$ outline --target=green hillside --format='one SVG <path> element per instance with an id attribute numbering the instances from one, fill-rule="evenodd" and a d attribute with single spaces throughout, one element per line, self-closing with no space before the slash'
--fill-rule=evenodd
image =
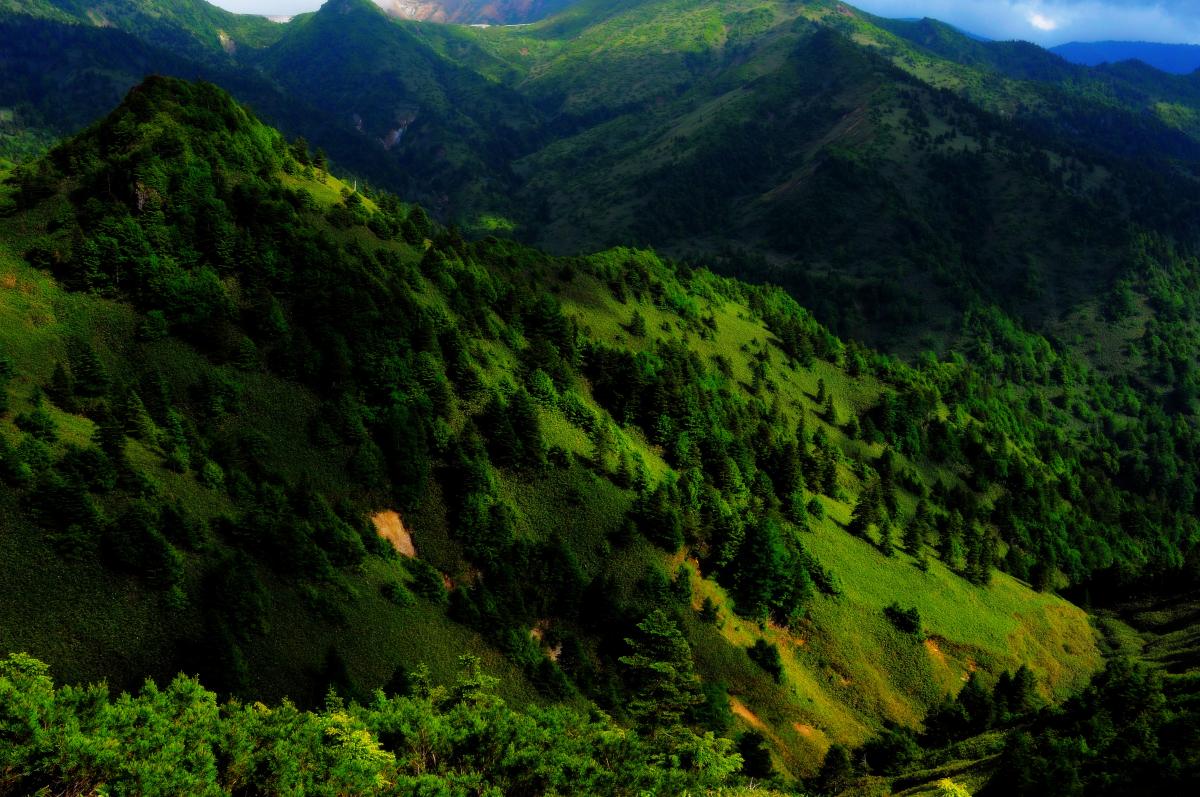
<path id="1" fill-rule="evenodd" d="M 218 26 L 222 12 L 197 2 L 168 15 L 129 0 L 112 4 L 115 29 L 65 25 L 47 17 L 78 19 L 73 3 L 42 4 L 0 17 L 0 36 L 22 44 L 0 53 L 0 155 L 23 158 L 94 119 L 147 71 L 209 80 L 223 86 L 291 137 L 302 136 L 360 182 L 386 187 L 472 235 L 502 234 L 566 255 L 634 242 L 715 266 L 727 275 L 784 285 L 835 332 L 905 356 L 966 345 L 956 334 L 965 310 L 994 304 L 1043 335 L 1077 332 L 1070 318 L 1100 312 L 1110 292 L 1139 278 L 1128 269 L 1144 233 L 1187 243 L 1195 238 L 1194 176 L 1200 157 L 1195 80 L 1128 66 L 1096 69 L 1072 65 L 1031 45 L 977 42 L 939 23 L 885 21 L 835 2 L 579 2 L 536 24 L 480 28 L 390 19 L 369 0 L 334 0 L 242 48 L 233 62 L 174 46 L 170 56 L 156 45 Z M 68 87 L 65 101 L 50 103 L 53 85 Z"/>
<path id="2" fill-rule="evenodd" d="M 240 48 L 256 48 L 268 45 L 282 35 L 282 27 L 259 15 L 233 14 L 203 0 L 3 0 L 0 4 L 0 15 L 16 14 L 101 28 L 114 27 L 136 36 L 155 46 L 181 50 L 189 54 L 217 58 L 236 58 Z"/>
<path id="3" fill-rule="evenodd" d="M 1096 305 L 1121 280 L 1140 231 L 1193 240 L 1194 165 L 1200 151 L 1188 121 L 1198 99 L 1186 79 L 1080 68 L 1030 46 L 976 42 L 936 23 L 893 23 L 862 14 L 841 3 L 689 3 L 657 0 L 616 5 L 584 3 L 534 25 L 495 30 L 413 25 L 445 56 L 511 87 L 550 113 L 556 137 L 515 161 L 514 201 L 493 207 L 509 212 L 518 233 L 562 253 L 635 240 L 709 263 L 716 252 L 726 274 L 781 283 L 809 303 L 820 319 L 839 332 L 911 355 L 928 346 L 957 345 L 954 319 L 976 302 L 997 305 L 1045 334 L 1054 320 Z"/>
<path id="4" fill-rule="evenodd" d="M 890 722 L 913 728 L 971 675 L 987 683 L 1027 665 L 1041 700 L 1067 696 L 1101 665 L 1095 637 L 1083 611 L 996 568 L 1047 584 L 1078 580 L 1116 560 L 1131 568 L 1182 556 L 1180 543 L 1149 529 L 1117 546 L 1069 495 L 1088 474 L 1085 456 L 1067 462 L 1049 430 L 1064 424 L 1053 404 L 1015 425 L 1011 399 L 985 386 L 989 376 L 960 358 L 911 366 L 839 341 L 781 291 L 729 280 L 634 249 L 560 259 L 496 238 L 469 243 L 388 195 L 361 197 L 213 87 L 155 78 L 137 89 L 110 118 L 13 173 L 6 186 L 0 327 L 6 402 L 3 420 L 2 649 L 36 655 L 65 683 L 105 679 L 120 689 L 187 670 L 224 694 L 317 705 L 328 686 L 363 701 L 379 686 L 402 692 L 420 663 L 447 681 L 463 651 L 480 655 L 515 705 L 595 702 L 623 722 L 635 721 L 638 680 L 622 661 L 637 625 L 657 610 L 684 633 L 701 685 L 687 724 L 722 734 L 757 731 L 782 776 L 813 775 L 831 743 L 861 744 Z M 370 517 L 395 510 L 418 555 L 408 559 L 377 535 Z"/>
<path id="5" fill-rule="evenodd" d="M 334 153 L 340 162 L 445 216 L 456 216 L 470 208 L 505 208 L 511 177 L 510 160 L 542 137 L 535 127 L 542 119 L 526 98 L 438 55 L 406 26 L 392 23 L 370 0 L 330 0 L 317 12 L 294 19 L 279 42 L 256 56 L 255 64 L 293 94 L 318 109 L 328 123 L 355 133 L 354 147 L 340 146 Z"/>

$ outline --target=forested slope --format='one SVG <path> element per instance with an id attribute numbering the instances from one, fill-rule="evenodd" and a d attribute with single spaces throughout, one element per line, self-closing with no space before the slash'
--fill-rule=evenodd
<path id="1" fill-rule="evenodd" d="M 680 639 L 657 651 L 689 669 L 679 722 L 701 733 L 747 731 L 745 753 L 764 743 L 780 773 L 814 773 L 831 742 L 863 743 L 889 721 L 913 728 L 974 670 L 987 682 L 1025 666 L 1041 701 L 1076 690 L 1101 663 L 1084 613 L 1044 590 L 1115 570 L 1135 576 L 1179 567 L 1191 545 L 1157 520 L 1185 510 L 1172 497 L 1130 493 L 1102 469 L 1111 460 L 1073 417 L 1091 405 L 1089 373 L 993 312 L 972 321 L 995 339 L 991 351 L 910 366 L 837 339 L 779 289 L 751 286 L 628 248 L 564 259 L 493 238 L 471 243 L 388 195 L 360 196 L 215 88 L 156 78 L 137 88 L 112 116 L 10 176 L 3 230 L 3 489 L 4 647 L 48 660 L 61 680 L 134 685 L 149 674 L 165 684 L 181 668 L 223 693 L 317 705 L 329 686 L 364 701 L 375 687 L 404 693 L 422 662 L 445 680 L 464 651 L 480 654 L 513 702 L 598 703 L 622 722 L 637 722 L 641 676 L 629 642 L 653 616 L 656 636 Z M 418 554 L 380 538 L 369 518 L 392 509 Z M 1130 533 L 1104 514 L 1119 504 L 1147 522 Z M 1004 369 L 1031 376 L 1018 387 L 1000 385 Z"/>

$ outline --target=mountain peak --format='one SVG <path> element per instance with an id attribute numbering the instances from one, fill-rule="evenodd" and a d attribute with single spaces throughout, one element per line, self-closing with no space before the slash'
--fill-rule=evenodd
<path id="1" fill-rule="evenodd" d="M 265 173 L 282 169 L 286 144 L 280 134 L 262 123 L 224 90 L 212 84 L 155 75 L 131 89 L 123 102 L 101 121 L 58 146 L 49 156 L 62 175 L 88 183 L 100 179 L 112 187 L 112 194 L 133 206 L 147 190 L 166 197 L 169 185 L 154 185 L 164 180 L 162 171 L 153 164 L 201 161 L 217 172 Z"/>
<path id="2" fill-rule="evenodd" d="M 374 11 L 384 10 L 384 3 L 379 0 L 328 0 L 319 8 L 319 13 L 335 13 L 346 14 L 361 11 Z"/>

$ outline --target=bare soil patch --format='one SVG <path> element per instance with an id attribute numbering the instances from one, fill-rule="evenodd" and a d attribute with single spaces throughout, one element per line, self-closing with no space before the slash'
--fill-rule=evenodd
<path id="1" fill-rule="evenodd" d="M 391 510 L 386 510 L 377 513 L 370 518 L 379 536 L 387 540 L 399 554 L 409 558 L 415 558 L 417 554 L 411 535 L 405 527 L 398 512 Z"/>

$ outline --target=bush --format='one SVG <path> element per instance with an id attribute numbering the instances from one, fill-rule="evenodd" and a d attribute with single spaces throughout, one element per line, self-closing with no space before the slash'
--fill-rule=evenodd
<path id="1" fill-rule="evenodd" d="M 778 683 L 782 681 L 783 673 L 782 659 L 777 646 L 763 639 L 758 639 L 747 651 L 749 658 L 766 672 Z"/>
<path id="2" fill-rule="evenodd" d="M 402 583 L 398 580 L 388 582 L 383 585 L 382 590 L 383 595 L 390 601 L 401 608 L 407 608 L 415 605 L 416 599 L 412 592 Z"/>
<path id="3" fill-rule="evenodd" d="M 903 609 L 896 601 L 883 609 L 886 618 L 899 630 L 922 638 L 922 626 L 918 608 Z"/>
<path id="4" fill-rule="evenodd" d="M 430 564 L 418 558 L 405 559 L 405 565 L 413 577 L 412 590 L 418 595 L 436 603 L 445 605 L 448 601 L 448 595 L 442 574 Z"/>

